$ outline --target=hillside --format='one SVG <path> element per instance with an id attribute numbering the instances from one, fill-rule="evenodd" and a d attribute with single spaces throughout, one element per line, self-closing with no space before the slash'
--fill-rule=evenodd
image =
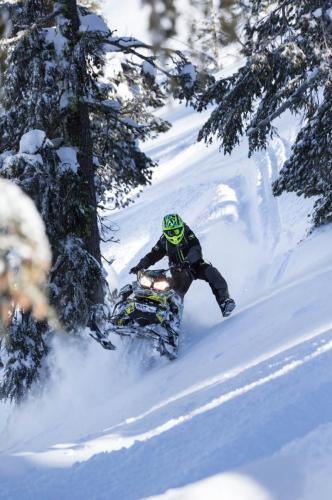
<path id="1" fill-rule="evenodd" d="M 0 499 L 89 499 L 93 498 L 132 499 L 164 494 L 163 498 L 202 498 L 200 491 L 210 498 L 245 499 L 307 500 L 331 498 L 332 401 L 328 397 L 332 380 L 332 315 L 330 303 L 332 284 L 331 229 L 327 228 L 306 237 L 311 203 L 290 195 L 275 200 L 271 195 L 270 185 L 288 152 L 296 131 L 294 122 L 287 116 L 280 122 L 281 134 L 266 151 L 248 159 L 246 144 L 242 144 L 231 157 L 224 157 L 215 146 L 209 148 L 194 141 L 205 117 L 180 106 L 174 106 L 165 115 L 174 125 L 168 133 L 146 145 L 147 150 L 161 161 L 151 184 L 131 207 L 111 213 L 110 220 L 119 227 L 120 243 L 103 249 L 105 257 L 116 259 L 109 278 L 113 287 L 128 282 L 128 270 L 159 238 L 162 215 L 171 211 L 178 211 L 200 238 L 206 259 L 214 263 L 226 277 L 238 306 L 233 316 L 224 322 L 207 284 L 195 282 L 186 298 L 182 340 L 179 359 L 172 363 L 162 360 L 150 370 L 144 368 L 141 349 L 130 350 L 116 338 L 117 353 L 104 352 L 93 340 L 83 347 L 63 338 L 56 338 L 52 362 L 52 379 L 41 398 L 32 399 L 20 409 L 1 408 L 0 471 Z"/>

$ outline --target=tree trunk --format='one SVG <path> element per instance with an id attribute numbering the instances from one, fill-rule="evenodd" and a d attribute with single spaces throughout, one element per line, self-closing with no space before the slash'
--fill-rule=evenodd
<path id="1" fill-rule="evenodd" d="M 85 214 L 85 221 L 84 228 L 77 228 L 79 232 L 79 237 L 83 240 L 86 250 L 93 256 L 101 267 L 100 237 L 98 225 L 96 192 L 95 181 L 95 170 L 93 162 L 93 148 L 88 107 L 85 101 L 85 85 L 88 79 L 85 57 L 82 51 L 74 66 L 76 73 L 73 77 L 76 83 L 75 94 L 74 99 L 75 105 L 68 117 L 66 129 L 68 136 L 67 138 L 72 145 L 78 147 L 79 172 L 81 179 L 81 195 L 84 202 Z M 80 32 L 79 34 L 80 21 L 78 13 L 76 0 L 65 0 L 66 16 L 70 23 L 69 32 L 69 36 L 74 47 L 79 40 Z M 104 299 L 102 280 L 92 276 L 91 289 L 88 291 L 90 299 L 93 304 L 103 303 Z"/>

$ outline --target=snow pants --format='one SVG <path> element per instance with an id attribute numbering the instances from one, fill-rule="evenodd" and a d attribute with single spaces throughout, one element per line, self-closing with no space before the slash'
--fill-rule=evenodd
<path id="1" fill-rule="evenodd" d="M 198 279 L 206 281 L 209 285 L 219 305 L 229 298 L 228 286 L 226 281 L 218 270 L 210 264 L 202 261 L 194 265 L 190 270 L 184 269 L 176 269 L 172 270 L 173 286 L 176 292 L 183 297 L 186 294 L 194 280 Z"/>

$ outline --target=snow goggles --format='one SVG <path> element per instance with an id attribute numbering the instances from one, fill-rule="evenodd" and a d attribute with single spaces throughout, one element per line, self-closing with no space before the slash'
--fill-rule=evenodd
<path id="1" fill-rule="evenodd" d="M 182 228 L 174 228 L 176 229 L 172 229 L 164 230 L 165 233 L 170 236 L 179 236 L 181 234 Z"/>

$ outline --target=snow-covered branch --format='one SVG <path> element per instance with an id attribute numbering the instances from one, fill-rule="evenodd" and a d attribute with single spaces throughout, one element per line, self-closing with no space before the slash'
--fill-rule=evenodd
<path id="1" fill-rule="evenodd" d="M 16 36 L 10 38 L 4 39 L 0 41 L 0 46 L 4 47 L 12 44 L 17 42 L 25 36 L 31 33 L 40 27 L 48 23 L 59 15 L 61 14 L 61 10 L 57 9 L 52 13 L 37 20 L 31 25 L 19 25 L 16 27 L 20 30 Z"/>
<path id="2" fill-rule="evenodd" d="M 43 26 L 48 23 L 62 13 L 62 9 L 56 9 L 51 13 L 46 16 L 43 17 L 36 20 L 33 24 L 29 25 L 19 25 L 18 28 L 27 30 L 31 32 L 41 26 Z"/>
<path id="3" fill-rule="evenodd" d="M 179 76 L 168 71 L 156 62 L 158 60 L 157 56 L 147 55 L 137 51 L 137 49 L 145 49 L 151 53 L 155 50 L 153 46 L 142 42 L 132 37 L 111 37 L 103 40 L 105 44 L 110 46 L 115 51 L 119 51 L 130 54 L 148 63 L 161 73 L 170 78 L 178 78 Z M 166 54 L 174 59 L 175 57 L 184 64 L 188 62 L 184 55 L 180 51 L 162 47 L 158 49 L 160 53 Z"/>
<path id="4" fill-rule="evenodd" d="M 253 127 L 248 128 L 247 132 L 249 136 L 250 135 L 256 132 L 260 129 L 268 125 L 277 118 L 284 112 L 291 107 L 298 98 L 303 95 L 306 90 L 311 86 L 321 77 L 322 71 L 318 69 L 313 70 L 304 81 L 292 95 L 274 112 L 269 115 L 264 119 L 260 121 Z"/>

